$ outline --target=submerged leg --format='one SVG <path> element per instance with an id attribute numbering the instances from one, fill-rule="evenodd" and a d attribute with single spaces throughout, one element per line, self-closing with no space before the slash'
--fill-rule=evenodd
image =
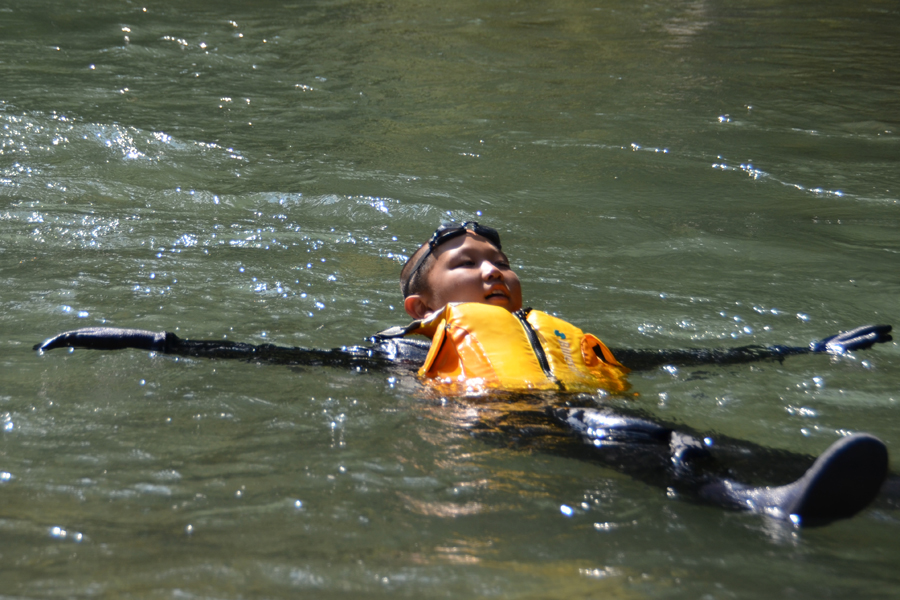
<path id="1" fill-rule="evenodd" d="M 640 417 L 606 409 L 588 408 L 557 408 L 550 411 L 554 418 L 562 422 L 570 432 L 576 432 L 591 449 L 583 458 L 595 461 L 651 485 L 673 489 L 691 496 L 697 496 L 699 489 L 707 482 L 734 475 L 716 461 L 707 443 L 683 428 L 678 429 Z"/>
<path id="2" fill-rule="evenodd" d="M 806 470 L 812 459 L 801 455 L 768 449 L 751 444 L 722 438 L 714 446 L 708 438 L 701 441 L 697 436 L 644 419 L 593 408 L 566 408 L 552 410 L 554 416 L 580 435 L 594 450 L 594 459 L 645 482 L 669 487 L 698 499 L 727 507 L 743 509 L 791 521 L 796 525 L 813 526 L 852 516 L 869 505 L 878 493 L 887 475 L 888 455 L 885 444 L 869 434 L 858 434 L 839 439 Z M 794 479 L 793 483 L 777 487 L 755 486 L 746 482 Z"/>

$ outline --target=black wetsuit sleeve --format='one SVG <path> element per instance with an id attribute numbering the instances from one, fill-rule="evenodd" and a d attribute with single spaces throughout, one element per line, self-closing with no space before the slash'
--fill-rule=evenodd
<path id="1" fill-rule="evenodd" d="M 161 352 L 174 355 L 215 359 L 236 359 L 251 362 L 284 365 L 311 366 L 325 366 L 347 368 L 382 369 L 395 365 L 374 347 L 352 346 L 324 350 L 298 347 L 284 347 L 271 344 L 255 345 L 245 343 L 213 340 L 195 340 L 181 339 L 171 333 L 166 333 L 165 347 Z"/>
<path id="2" fill-rule="evenodd" d="M 654 350 L 630 349 L 610 349 L 619 362 L 632 370 L 647 370 L 666 365 L 681 367 L 704 365 L 723 365 L 772 360 L 780 361 L 789 356 L 813 352 L 809 348 L 781 346 L 746 346 L 730 349 L 676 349 Z"/>
<path id="3" fill-rule="evenodd" d="M 111 328 L 85 328 L 60 334 L 36 346 L 35 350 L 43 352 L 58 348 L 67 347 L 100 350 L 138 349 L 172 355 L 216 359 L 233 359 L 270 364 L 379 369 L 391 367 L 404 362 L 394 357 L 379 345 L 342 347 L 326 350 L 295 347 L 283 347 L 270 344 L 258 345 L 222 340 L 196 340 L 182 339 L 170 332 L 155 332 L 143 330 Z"/>
<path id="4" fill-rule="evenodd" d="M 888 325 L 867 325 L 833 335 L 812 343 L 808 347 L 772 346 L 761 346 L 755 345 L 726 349 L 679 349 L 655 350 L 611 349 L 617 360 L 631 370 L 646 370 L 666 365 L 681 366 L 692 366 L 712 364 L 725 365 L 770 360 L 782 361 L 787 356 L 812 353 L 842 354 L 846 352 L 870 348 L 874 344 L 892 341 L 890 334 L 892 327 Z"/>

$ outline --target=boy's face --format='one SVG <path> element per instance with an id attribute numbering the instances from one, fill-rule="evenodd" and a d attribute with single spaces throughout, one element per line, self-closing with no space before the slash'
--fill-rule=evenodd
<path id="1" fill-rule="evenodd" d="M 511 269 L 506 255 L 480 235 L 469 232 L 438 246 L 433 253 L 435 263 L 427 274 L 427 290 L 421 294 L 408 296 L 405 301 L 405 309 L 412 318 L 421 319 L 442 308 L 450 302 L 475 302 L 500 306 L 511 312 L 522 308 L 522 294 L 519 279 Z"/>

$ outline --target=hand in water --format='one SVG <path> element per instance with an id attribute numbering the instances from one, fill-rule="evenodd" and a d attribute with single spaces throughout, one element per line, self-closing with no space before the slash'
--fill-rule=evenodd
<path id="1" fill-rule="evenodd" d="M 889 325 L 867 325 L 831 336 L 811 344 L 809 349 L 813 352 L 825 352 L 833 354 L 842 354 L 849 351 L 869 348 L 875 344 L 891 341 L 892 337 L 889 334 L 893 328 Z"/>
<path id="2" fill-rule="evenodd" d="M 166 336 L 165 332 L 154 332 L 141 330 L 99 327 L 95 328 L 85 328 L 63 333 L 53 337 L 34 347 L 38 351 L 48 351 L 56 348 L 69 347 L 103 350 L 111 350 L 131 348 L 160 351 L 164 349 Z"/>

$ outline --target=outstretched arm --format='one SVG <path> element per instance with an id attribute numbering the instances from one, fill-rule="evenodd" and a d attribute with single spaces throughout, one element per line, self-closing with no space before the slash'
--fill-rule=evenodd
<path id="1" fill-rule="evenodd" d="M 850 351 L 866 349 L 876 344 L 891 341 L 890 333 L 893 328 L 889 325 L 867 325 L 833 335 L 813 343 L 808 347 L 770 346 L 746 346 L 728 349 L 689 349 L 653 350 L 612 349 L 614 356 L 623 364 L 633 370 L 646 370 L 665 365 L 682 366 L 694 366 L 708 364 L 724 365 L 769 360 L 782 360 L 788 356 L 813 353 L 843 354 Z"/>
<path id="2" fill-rule="evenodd" d="M 183 340 L 173 333 L 130 329 L 108 328 L 85 328 L 60 334 L 34 347 L 35 350 L 43 352 L 62 347 L 69 347 L 102 350 L 114 350 L 130 348 L 182 356 L 241 360 L 286 365 L 329 366 L 349 368 L 385 368 L 394 364 L 380 349 L 358 346 L 337 348 L 329 350 L 281 347 L 270 344 L 257 345 L 221 340 Z"/>

